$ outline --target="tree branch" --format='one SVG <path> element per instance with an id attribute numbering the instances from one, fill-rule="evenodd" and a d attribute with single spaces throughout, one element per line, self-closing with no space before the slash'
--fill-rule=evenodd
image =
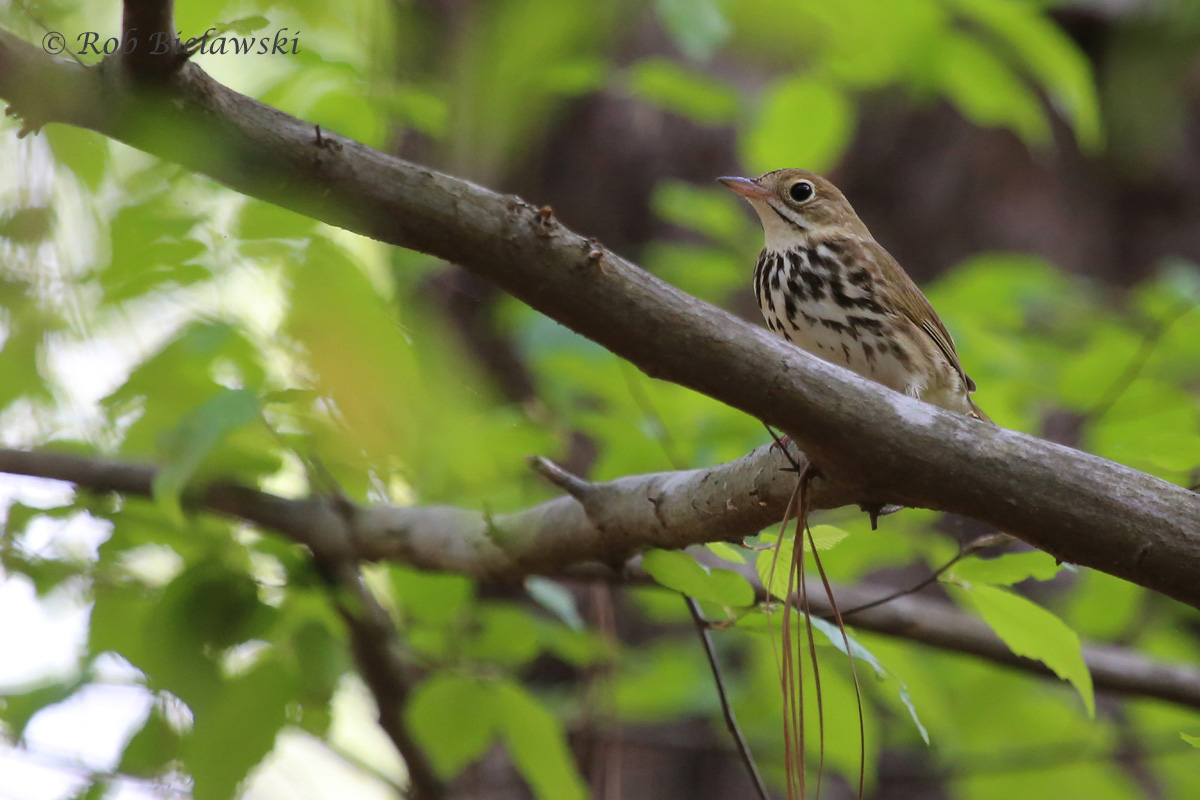
<path id="1" fill-rule="evenodd" d="M 180 66 L 184 60 L 181 54 L 174 52 L 175 30 L 173 11 L 173 0 L 124 0 L 122 19 L 122 61 L 128 74 L 135 79 L 159 79 Z M 156 48 L 166 46 L 166 51 L 156 52 Z"/>
<path id="2" fill-rule="evenodd" d="M 87 127 L 212 178 L 234 189 L 381 241 L 426 252 L 485 276 L 533 307 L 635 363 L 645 373 L 695 389 L 787 431 L 829 476 L 865 487 L 856 499 L 951 511 L 989 523 L 1067 561 L 1090 566 L 1140 584 L 1200 608 L 1200 498 L 1182 488 L 1109 461 L 1022 434 L 982 424 L 892 392 L 802 351 L 674 288 L 562 226 L 527 203 L 403 161 L 331 133 L 317 137 L 312 126 L 226 88 L 189 62 L 173 77 L 170 94 L 144 93 L 108 77 L 119 66 L 109 59 L 92 69 L 58 59 L 0 30 L 0 93 L 24 118 L 27 131 L 53 121 Z"/>
<path id="3" fill-rule="evenodd" d="M 410 693 L 405 669 L 398 652 L 398 636 L 396 628 L 387 612 L 363 582 L 356 561 L 347 560 L 336 564 L 327 564 L 336 582 L 336 605 L 348 628 L 351 648 L 359 672 L 375 698 L 378 710 L 378 721 L 404 760 L 410 782 L 412 800 L 439 800 L 446 795 L 446 787 L 438 777 L 424 752 L 413 739 L 404 723 L 404 715 Z"/>
<path id="4" fill-rule="evenodd" d="M 958 611 L 946 604 L 915 596 L 904 596 L 885 604 L 846 615 L 846 625 L 920 643 L 943 650 L 974 655 L 990 661 L 1047 676 L 1054 675 L 1043 663 L 1018 656 L 982 621 Z M 1200 710 L 1200 670 L 1190 665 L 1165 663 L 1153 660 L 1127 648 L 1085 643 L 1082 653 L 1097 689 L 1121 694 L 1154 697 Z M 884 590 L 861 586 L 854 587 L 836 586 L 834 590 L 839 602 L 854 605 L 865 604 Z M 808 589 L 809 603 L 813 613 L 826 617 L 832 616 L 832 609 L 818 582 Z"/>
<path id="5" fill-rule="evenodd" d="M 374 506 L 345 508 L 344 501 L 325 498 L 289 500 L 234 484 L 214 483 L 184 500 L 191 505 L 272 529 L 310 548 L 321 558 L 404 562 L 423 569 L 449 571 L 489 580 L 516 581 L 531 573 L 554 574 L 586 561 L 620 565 L 637 552 L 653 547 L 676 548 L 713 541 L 740 541 L 780 519 L 795 482 L 782 455 L 764 446 L 742 458 L 710 468 L 629 476 L 602 483 L 586 482 L 538 458 L 539 469 L 568 476 L 579 495 L 559 497 L 517 512 L 490 515 L 451 506 Z M 0 472 L 63 480 L 92 491 L 151 496 L 155 467 L 51 452 L 31 452 L 0 448 Z M 858 493 L 855 488 L 817 480 L 813 490 L 815 508 L 843 505 Z"/>
<path id="6" fill-rule="evenodd" d="M 290 500 L 230 484 L 213 484 L 191 499 L 192 506 L 235 517 L 273 530 L 311 548 L 320 560 L 336 564 L 355 559 L 399 561 L 423 568 L 457 571 L 479 578 L 513 580 L 532 572 L 558 574 L 569 565 L 592 561 L 615 563 L 620 556 L 650 547 L 678 547 L 710 541 L 736 541 L 778 521 L 794 486 L 795 475 L 781 470 L 787 460 L 766 445 L 743 458 L 708 469 L 624 477 L 608 483 L 585 483 L 592 498 L 580 502 L 566 495 L 524 510 L 488 518 L 480 513 L 452 507 L 347 507 L 344 501 L 326 498 Z M 980 621 L 923 598 L 910 596 L 852 614 L 847 620 L 852 626 L 955 652 L 962 652 L 1041 675 L 1049 674 L 1043 664 L 1016 656 Z M 1097 689 L 1128 695 L 1153 697 L 1200 709 L 1200 669 L 1155 661 L 1126 648 L 1086 644 L 1083 653 Z M 0 472 L 69 481 L 83 490 L 149 497 L 156 468 L 54 453 L 0 449 Z M 863 605 L 887 591 L 879 587 L 834 587 L 838 597 L 849 606 Z M 813 498 L 819 507 L 837 503 L 851 489 L 817 481 Z M 821 585 L 808 592 L 814 614 L 832 614 Z M 597 527 L 584 509 L 584 501 L 619 527 Z"/>

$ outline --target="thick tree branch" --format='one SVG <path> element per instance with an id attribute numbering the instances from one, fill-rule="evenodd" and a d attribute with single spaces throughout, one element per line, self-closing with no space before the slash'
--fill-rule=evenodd
<path id="1" fill-rule="evenodd" d="M 193 506 L 235 517 L 273 530 L 311 548 L 321 562 L 337 564 L 361 559 L 398 561 L 424 568 L 458 571 L 484 579 L 514 579 L 531 572 L 558 573 L 570 565 L 591 561 L 618 563 L 628 554 L 649 547 L 676 547 L 718 540 L 736 541 L 778 521 L 794 486 L 795 476 L 780 469 L 787 461 L 765 446 L 744 458 L 708 469 L 625 477 L 609 483 L 580 482 L 583 501 L 565 495 L 530 508 L 489 519 L 481 513 L 450 507 L 353 507 L 338 499 L 289 500 L 231 484 L 214 484 L 192 499 Z M 1016 656 L 980 621 L 932 601 L 910 596 L 847 616 L 851 626 L 989 660 L 1038 674 L 1049 674 L 1043 664 Z M 1124 648 L 1086 644 L 1084 654 L 1097 689 L 1136 696 L 1149 696 L 1200 709 L 1200 669 L 1155 661 Z M 0 472 L 67 481 L 86 491 L 149 496 L 155 468 L 63 454 L 0 449 Z M 836 595 L 848 606 L 859 606 L 887 592 L 879 587 L 836 587 Z M 840 503 L 840 490 L 818 481 L 813 488 L 816 506 Z M 815 584 L 807 594 L 815 614 L 831 614 L 822 586 Z M 597 528 L 583 507 L 589 501 L 601 520 L 619 519 L 617 528 Z"/>
<path id="2" fill-rule="evenodd" d="M 234 189 L 383 241 L 432 254 L 483 275 L 539 310 L 637 364 L 645 373 L 693 388 L 786 430 L 830 476 L 865 487 L 858 498 L 954 511 L 989 523 L 1063 559 L 1107 571 L 1200 608 L 1200 498 L 1184 489 L 1095 456 L 971 420 L 904 397 L 818 359 L 668 285 L 574 233 L 526 203 L 391 157 L 335 135 L 316 136 L 311 126 L 217 84 L 190 62 L 173 76 L 169 93 L 140 94 L 110 77 L 113 63 L 87 69 L 55 58 L 5 32 L 0 32 L 0 92 L 33 129 L 52 120 L 87 127 L 209 176 Z"/>

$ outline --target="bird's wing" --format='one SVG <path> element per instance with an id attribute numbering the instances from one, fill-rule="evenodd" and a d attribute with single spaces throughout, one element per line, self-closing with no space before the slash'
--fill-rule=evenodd
<path id="1" fill-rule="evenodd" d="M 925 296 L 893 257 L 877 242 L 871 240 L 867 245 L 884 275 L 893 294 L 894 305 L 898 311 L 931 339 L 960 376 L 968 392 L 974 392 L 976 388 L 974 381 L 965 373 L 956 350 L 952 337 Z"/>

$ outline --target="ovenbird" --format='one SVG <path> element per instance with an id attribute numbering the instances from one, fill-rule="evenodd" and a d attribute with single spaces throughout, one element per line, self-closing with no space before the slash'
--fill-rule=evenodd
<path id="1" fill-rule="evenodd" d="M 723 177 L 720 182 L 749 201 L 761 219 L 766 239 L 754 270 L 754 290 L 769 329 L 813 355 L 848 368 L 887 387 L 944 408 L 990 421 L 970 397 L 976 386 L 963 370 L 951 336 L 926 298 L 893 257 L 873 237 L 840 190 L 828 180 L 807 170 L 781 169 L 756 178 Z"/>

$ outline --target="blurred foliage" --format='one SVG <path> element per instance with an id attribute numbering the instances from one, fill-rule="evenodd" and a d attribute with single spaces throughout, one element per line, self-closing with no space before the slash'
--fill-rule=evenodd
<path id="1" fill-rule="evenodd" d="M 132 776 L 188 775 L 199 800 L 232 796 L 286 727 L 326 740 L 352 663 L 326 586 L 298 546 L 220 519 L 184 514 L 180 502 L 202 481 L 221 475 L 293 496 L 330 486 L 361 502 L 446 503 L 498 512 L 549 497 L 522 462 L 531 451 L 563 457 L 581 436 L 596 448 L 595 479 L 734 459 L 765 440 L 760 423 L 696 393 L 656 381 L 517 303 L 500 303 L 496 321 L 533 373 L 537 402 L 505 403 L 450 321 L 428 300 L 426 281 L 444 268 L 429 257 L 379 246 L 215 186 L 85 131 L 51 124 L 40 137 L 17 141 L 10 124 L 1 140 L 0 252 L 0 435 L 6 443 L 153 460 L 162 467 L 152 500 L 75 497 L 57 506 L 8 505 L 0 561 L 8 578 L 30 580 L 41 598 L 72 597 L 92 604 L 88 638 L 70 677 L 2 690 L 6 736 L 17 742 L 34 716 L 103 681 L 114 653 L 155 700 L 116 768 Z M 1180 130 L 1175 78 L 1200 34 L 1192 16 L 1132 26 L 1116 41 L 1114 66 L 1096 87 L 1086 58 L 1038 3 L 1015 0 L 656 0 L 502 0 L 457 4 L 453 20 L 434 3 L 251 2 L 176 3 L 185 37 L 214 26 L 243 35 L 286 27 L 303 32 L 297 57 L 198 57 L 201 66 L 265 102 L 376 147 L 420 146 L 434 165 L 490 183 L 514 176 L 575 98 L 594 92 L 632 99 L 704 126 L 731 126 L 748 173 L 792 164 L 827 170 L 845 153 L 865 97 L 889 89 L 916 103 L 948 102 L 975 125 L 1008 128 L 1034 150 L 1050 146 L 1053 117 L 1069 126 L 1081 150 L 1143 170 Z M 770 637 L 778 628 L 740 573 L 675 552 L 651 551 L 643 566 L 661 586 L 627 590 L 638 616 L 664 634 L 617 648 L 567 586 L 531 578 L 526 599 L 496 599 L 465 578 L 382 566 L 370 576 L 401 627 L 407 660 L 424 672 L 406 720 L 441 776 L 452 778 L 499 744 L 539 799 L 587 796 L 566 735 L 593 720 L 582 679 L 597 673 L 621 724 L 720 716 L 714 688 L 678 592 L 694 596 L 728 630 L 715 634 L 731 671 L 735 708 L 768 774 L 782 782 L 779 684 Z M 961 561 L 945 578 L 954 601 L 986 620 L 1015 651 L 1043 661 L 1070 685 L 1056 685 L 971 659 L 851 631 L 864 682 L 869 780 L 875 782 L 881 750 L 923 750 L 912 758 L 955 798 L 1136 798 L 1135 777 L 1107 755 L 1120 741 L 1143 741 L 1146 765 L 1169 797 L 1200 796 L 1200 771 L 1176 754 L 1200 728 L 1196 713 L 1145 700 L 1097 710 L 1078 637 L 1119 642 L 1169 660 L 1196 661 L 1200 649 L 1180 610 L 1101 572 L 1062 569 L 1040 553 Z M 1194 482 L 1200 458 L 1200 269 L 1175 260 L 1122 299 L 1026 254 L 981 253 L 927 288 L 981 389 L 977 400 L 1002 425 L 1037 434 L 1052 417 L 1069 419 L 1083 448 L 1178 483 Z M 646 268 L 701 298 L 721 304 L 744 290 L 761 231 L 730 194 L 669 180 L 656 186 L 652 210 L 673 232 L 641 253 Z M 830 513 L 813 532 L 832 580 L 847 581 L 916 563 L 932 570 L 956 553 L 936 514 L 908 509 L 872 534 L 859 513 Z M 828 766 L 853 777 L 860 749 L 844 641 L 818 622 Z M 36 42 L 43 29 L 109 31 L 118 4 L 65 1 L 3 11 L 3 25 Z M 716 544 L 709 554 L 754 569 L 778 595 L 770 552 Z M 664 33 L 670 48 L 630 61 L 626 33 L 647 28 Z M 548 663 L 579 678 L 568 690 L 531 679 Z M 102 533 L 98 547 L 72 546 L 68 528 L 78 521 Z M 768 532 L 749 544 L 764 549 L 777 540 Z"/>

